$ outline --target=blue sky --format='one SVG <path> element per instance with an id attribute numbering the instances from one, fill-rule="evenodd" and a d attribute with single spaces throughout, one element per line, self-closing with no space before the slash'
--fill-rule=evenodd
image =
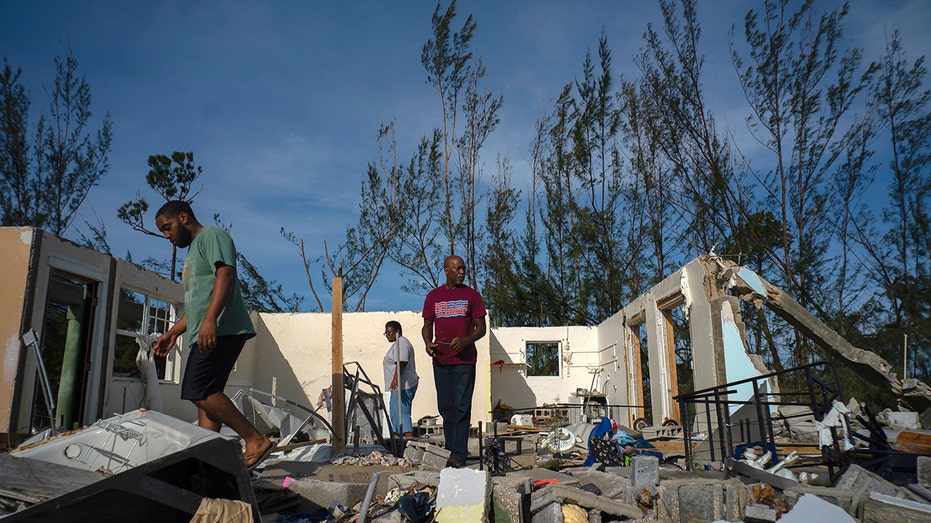
<path id="1" fill-rule="evenodd" d="M 135 233 L 116 219 L 116 208 L 140 191 L 154 203 L 159 199 L 145 187 L 146 157 L 189 149 L 204 170 L 202 191 L 194 207 L 205 223 L 217 211 L 230 224 L 238 247 L 266 276 L 285 284 L 288 291 L 310 296 L 297 251 L 278 234 L 281 226 L 304 238 L 310 256 L 322 254 L 322 240 L 338 244 L 346 227 L 357 219 L 359 184 L 375 153 L 378 124 L 396 119 L 402 158 L 439 122 L 439 103 L 420 63 L 421 48 L 430 35 L 430 18 L 436 3 L 428 1 L 208 1 L 204 2 L 0 1 L 0 51 L 14 67 L 20 67 L 36 113 L 45 102 L 43 86 L 53 82 L 53 58 L 69 45 L 92 89 L 95 118 L 109 112 L 115 125 L 110 172 L 91 192 L 68 236 L 75 239 L 85 227 L 83 221 L 104 220 L 113 252 L 122 257 L 129 248 L 136 260 L 165 253 L 169 243 Z M 500 125 L 485 147 L 486 174 L 490 177 L 497 154 L 510 156 L 518 186 L 526 179 L 525 157 L 538 110 L 548 111 L 562 86 L 578 76 L 586 50 L 596 48 L 599 34 L 604 30 L 613 53 L 615 72 L 633 78 L 637 74 L 632 62 L 647 23 L 661 23 L 657 4 L 639 1 L 480 1 L 460 1 L 457 29 L 468 12 L 479 22 L 473 49 L 486 63 L 490 91 L 505 96 Z M 731 23 L 741 28 L 744 12 L 762 2 L 704 0 L 698 4 L 703 25 L 702 46 L 706 56 L 705 83 L 715 113 L 741 141 L 746 113 L 726 47 Z M 866 49 L 866 60 L 876 59 L 892 29 L 899 29 L 911 60 L 931 50 L 931 4 L 925 1 L 855 1 L 845 25 L 848 40 Z M 367 310 L 419 310 L 423 297 L 402 293 L 396 269 L 388 268 L 369 300 Z"/>

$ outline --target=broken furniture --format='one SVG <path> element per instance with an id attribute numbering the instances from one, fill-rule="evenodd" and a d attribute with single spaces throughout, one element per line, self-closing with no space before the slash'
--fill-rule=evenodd
<path id="1" fill-rule="evenodd" d="M 317 413 L 320 407 L 313 409 L 284 397 L 252 388 L 238 391 L 231 399 L 245 414 L 248 410 L 247 405 L 251 408 L 250 418 L 254 425 L 259 426 L 257 421 L 261 420 L 269 429 L 273 429 L 279 432 L 280 436 L 278 443 L 279 449 L 288 445 L 296 438 L 302 437 L 313 441 L 335 435 L 332 427 L 326 418 Z M 269 399 L 273 404 L 261 400 L 260 397 Z M 297 409 L 303 412 L 294 413 L 293 409 Z"/>
<path id="2" fill-rule="evenodd" d="M 381 390 L 367 375 L 361 365 L 357 362 L 349 362 L 343 365 L 343 378 L 344 388 L 350 393 L 346 401 L 345 434 L 356 434 L 354 443 L 365 442 L 376 443 L 391 451 L 394 456 L 401 457 L 403 452 L 403 440 L 399 438 L 390 438 L 386 440 L 384 436 L 385 426 L 381 421 L 386 420 L 391 427 L 391 415 L 385 405 Z M 348 366 L 353 366 L 356 372 L 350 373 Z"/>

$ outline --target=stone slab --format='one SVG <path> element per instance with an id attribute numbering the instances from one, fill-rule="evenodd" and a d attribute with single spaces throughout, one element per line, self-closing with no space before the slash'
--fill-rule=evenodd
<path id="1" fill-rule="evenodd" d="M 391 476 L 391 482 L 401 488 L 408 489 L 417 485 L 429 485 L 435 487 L 439 485 L 440 477 L 439 473 L 435 471 L 424 471 L 413 470 L 400 474 L 395 474 Z"/>
<path id="2" fill-rule="evenodd" d="M 861 523 L 925 523 L 931 520 L 931 505 L 880 494 L 873 492 L 863 504 Z"/>
<path id="3" fill-rule="evenodd" d="M 745 508 L 743 521 L 746 523 L 771 523 L 775 522 L 777 517 L 775 509 L 762 504 L 755 503 L 749 505 Z"/>
<path id="4" fill-rule="evenodd" d="M 629 478 L 618 476 L 614 474 L 603 472 L 590 468 L 582 467 L 567 469 L 572 476 L 578 479 L 580 485 L 593 484 L 601 490 L 601 495 L 613 499 L 617 499 L 623 496 L 626 490 L 631 489 L 633 485 Z"/>
<path id="5" fill-rule="evenodd" d="M 334 501 L 344 506 L 353 506 L 364 498 L 368 487 L 368 483 L 350 483 L 332 482 L 310 479 L 298 479 L 291 482 L 288 489 L 310 502 L 322 508 L 327 508 Z"/>
<path id="6" fill-rule="evenodd" d="M 801 484 L 783 491 L 783 497 L 790 505 L 794 505 L 805 495 L 812 495 L 817 497 L 840 508 L 849 514 L 853 514 L 858 503 L 859 493 L 851 490 L 838 488 L 806 485 Z"/>
<path id="7" fill-rule="evenodd" d="M 801 497 L 792 509 L 780 518 L 780 523 L 808 523 L 819 522 L 842 523 L 855 523 L 855 521 L 849 514 L 839 507 L 812 494 L 805 493 Z"/>
<path id="8" fill-rule="evenodd" d="M 561 504 L 565 502 L 570 502 L 578 505 L 587 510 L 596 510 L 602 514 L 638 519 L 643 517 L 643 512 L 637 507 L 614 500 L 572 487 L 555 484 L 550 484 L 538 490 L 531 495 L 531 512 L 535 514 L 551 504 Z"/>

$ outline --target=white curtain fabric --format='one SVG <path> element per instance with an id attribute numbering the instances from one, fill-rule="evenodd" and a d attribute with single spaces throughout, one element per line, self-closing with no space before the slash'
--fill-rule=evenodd
<path id="1" fill-rule="evenodd" d="M 150 335 L 136 334 L 136 342 L 139 347 L 136 357 L 136 364 L 140 372 L 140 378 L 144 384 L 145 396 L 142 402 L 142 407 L 150 410 L 163 411 L 163 406 L 160 392 L 159 379 L 153 353 L 152 352 L 152 346 L 157 339 L 157 335 Z"/>

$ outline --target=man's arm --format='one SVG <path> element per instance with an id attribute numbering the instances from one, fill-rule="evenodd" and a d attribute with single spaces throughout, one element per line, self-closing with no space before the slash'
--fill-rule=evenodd
<path id="1" fill-rule="evenodd" d="M 179 336 L 187 330 L 186 319 L 186 313 L 166 332 L 161 335 L 154 344 L 152 349 L 155 355 L 162 357 L 167 356 Z"/>
<path id="2" fill-rule="evenodd" d="M 480 339 L 486 334 L 486 325 L 485 316 L 475 319 L 473 332 L 461 338 L 454 338 L 450 344 L 451 348 L 458 352 Z"/>
<path id="3" fill-rule="evenodd" d="M 424 318 L 424 322 L 421 333 L 426 348 L 426 352 L 429 356 L 434 357 L 436 344 L 433 340 L 433 320 L 431 319 Z"/>
<path id="4" fill-rule="evenodd" d="M 216 341 L 217 319 L 231 297 L 234 287 L 237 283 L 235 266 L 220 264 L 218 261 L 215 279 L 211 296 L 205 315 L 198 332 L 198 349 L 202 351 L 214 349 Z"/>

